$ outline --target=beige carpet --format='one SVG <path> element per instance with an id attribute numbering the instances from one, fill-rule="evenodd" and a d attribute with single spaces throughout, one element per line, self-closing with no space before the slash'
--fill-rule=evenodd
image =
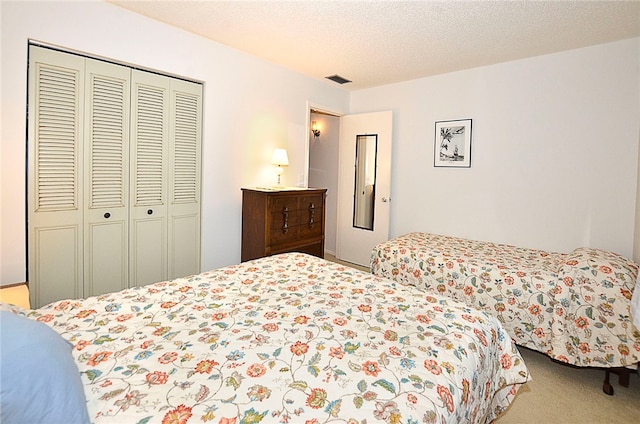
<path id="1" fill-rule="evenodd" d="M 631 375 L 629 387 L 625 388 L 619 385 L 617 376 L 612 374 L 610 381 L 614 389 L 614 396 L 608 396 L 601 390 L 605 372 L 593 369 L 569 367 L 553 362 L 543 354 L 523 348 L 519 348 L 532 377 L 532 381 L 521 387 L 515 399 L 508 410 L 494 423 L 498 424 L 538 423 L 623 424 L 640 423 L 640 378 L 637 373 Z"/>
<path id="2" fill-rule="evenodd" d="M 532 381 L 521 387 L 509 409 L 494 424 L 640 424 L 640 378 L 638 374 L 631 374 L 629 388 L 620 387 L 617 376 L 612 374 L 610 381 L 614 389 L 614 396 L 606 395 L 602 390 L 605 373 L 601 370 L 569 367 L 553 362 L 546 355 L 524 348 L 519 348 L 532 377 Z M 354 267 L 367 272 L 367 268 L 340 261 L 329 255 L 325 255 L 326 259 Z"/>

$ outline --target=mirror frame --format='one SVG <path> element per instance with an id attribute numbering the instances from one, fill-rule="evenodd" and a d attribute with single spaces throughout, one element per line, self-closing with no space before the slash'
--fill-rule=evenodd
<path id="1" fill-rule="evenodd" d="M 356 149 L 354 166 L 353 219 L 352 223 L 353 227 L 365 230 L 373 231 L 374 227 L 377 167 L 378 134 L 361 134 L 356 136 L 355 149 Z M 372 184 L 367 184 L 367 181 L 372 181 Z"/>

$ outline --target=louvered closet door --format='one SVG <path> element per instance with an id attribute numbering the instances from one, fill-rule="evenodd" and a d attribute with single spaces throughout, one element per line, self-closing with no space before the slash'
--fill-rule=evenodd
<path id="1" fill-rule="evenodd" d="M 168 177 L 167 162 L 169 134 L 169 100 L 170 78 L 136 70 L 132 72 L 131 137 L 131 174 L 130 268 L 130 286 L 139 286 L 167 279 L 167 253 L 168 249 L 167 224 L 167 185 Z"/>
<path id="2" fill-rule="evenodd" d="M 128 287 L 128 258 L 129 148 L 130 68 L 87 58 L 86 64 L 85 93 L 85 162 L 85 197 L 86 201 L 84 243 L 85 264 L 84 297 L 121 290 Z"/>
<path id="3" fill-rule="evenodd" d="M 65 298 L 82 298 L 196 273 L 200 271 L 200 189 L 201 165 L 202 85 L 46 48 L 29 46 L 28 172 L 28 271 L 32 306 L 37 307 Z"/>
<path id="4" fill-rule="evenodd" d="M 169 279 L 200 273 L 200 208 L 201 154 L 202 96 L 202 85 L 179 80 L 173 80 L 171 86 L 169 185 L 169 267 Z"/>
<path id="5" fill-rule="evenodd" d="M 82 163 L 80 159 L 83 153 L 81 139 L 82 114 L 81 103 L 83 96 L 84 59 L 74 56 L 62 55 L 46 49 L 31 47 L 29 55 L 29 78 L 28 113 L 30 117 L 28 131 L 28 194 L 27 203 L 29 224 L 28 239 L 28 260 L 31 306 L 39 307 L 61 298 L 77 298 L 83 295 L 82 280 L 83 269 L 82 248 L 82 208 L 83 200 L 81 188 Z"/>

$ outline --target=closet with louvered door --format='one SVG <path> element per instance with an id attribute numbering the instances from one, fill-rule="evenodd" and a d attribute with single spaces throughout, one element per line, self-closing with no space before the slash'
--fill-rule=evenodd
<path id="1" fill-rule="evenodd" d="M 130 179 L 131 183 L 131 216 L 130 247 L 131 256 L 130 279 L 132 286 L 139 286 L 167 279 L 167 173 L 167 163 L 169 136 L 169 101 L 170 79 L 162 76 L 133 70 L 132 79 L 132 122 L 131 129 L 132 143 L 131 154 L 132 170 Z"/>
<path id="2" fill-rule="evenodd" d="M 128 197 L 129 152 L 130 68 L 90 59 L 86 59 L 85 81 L 84 150 L 84 185 L 83 196 L 85 200 L 84 217 L 84 275 L 83 296 L 87 296 L 121 290 L 128 287 L 128 230 L 129 226 Z"/>
<path id="3" fill-rule="evenodd" d="M 37 307 L 59 299 L 86 297 L 200 272 L 200 174 L 202 85 L 102 61 L 30 45 L 29 76 L 28 183 L 28 272 L 32 306 Z"/>
<path id="4" fill-rule="evenodd" d="M 202 85 L 174 79 L 172 85 L 170 107 L 172 117 L 170 121 L 169 154 L 172 159 L 169 164 L 169 183 L 168 262 L 169 279 L 196 273 L 200 268 L 200 229 L 201 157 Z"/>
<path id="5" fill-rule="evenodd" d="M 84 198 L 82 188 L 83 171 L 83 130 L 84 74 L 85 58 L 69 55 L 61 55 L 54 51 L 30 47 L 28 81 L 28 162 L 27 166 L 28 250 L 28 274 L 31 306 L 35 308 L 58 299 L 83 297 L 84 268 L 83 243 L 84 221 Z"/>

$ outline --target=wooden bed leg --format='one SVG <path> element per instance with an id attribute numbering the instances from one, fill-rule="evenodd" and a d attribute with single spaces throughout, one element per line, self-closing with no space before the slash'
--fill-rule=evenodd
<path id="1" fill-rule="evenodd" d="M 605 370 L 605 379 L 603 385 L 603 392 L 608 395 L 613 396 L 614 392 L 613 388 L 610 383 L 610 370 L 606 369 L 608 370 Z"/>
<path id="2" fill-rule="evenodd" d="M 618 381 L 620 386 L 629 388 L 630 378 L 630 374 L 636 371 L 623 367 L 617 367 L 613 368 L 605 369 L 605 379 L 603 385 L 603 391 L 609 395 L 613 395 L 613 388 L 610 383 L 610 375 L 614 374 L 618 375 Z"/>
<path id="3" fill-rule="evenodd" d="M 630 379 L 631 370 L 627 368 L 620 368 L 618 371 L 619 383 L 621 386 L 626 387 L 628 388 Z"/>

